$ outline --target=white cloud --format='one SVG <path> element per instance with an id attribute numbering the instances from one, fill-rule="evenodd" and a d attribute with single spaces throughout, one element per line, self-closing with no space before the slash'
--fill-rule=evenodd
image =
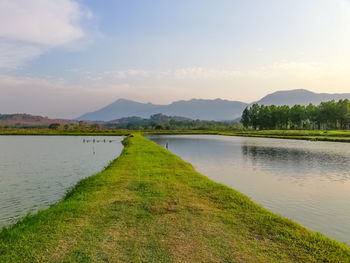
<path id="1" fill-rule="evenodd" d="M 88 82 L 92 81 L 99 82 L 101 81 L 114 83 L 119 82 L 134 82 L 151 80 L 152 81 L 182 81 L 187 82 L 200 81 L 235 80 L 245 78 L 261 78 L 266 79 L 270 78 L 293 77 L 297 78 L 308 77 L 313 77 L 316 75 L 323 74 L 328 71 L 329 72 L 334 65 L 313 62 L 297 61 L 282 62 L 277 62 L 260 68 L 247 70 L 229 69 L 220 69 L 200 67 L 190 67 L 167 70 L 150 70 L 132 69 L 117 71 L 93 72 L 85 72 L 85 77 Z M 337 67 L 337 70 L 341 70 L 341 67 Z"/>
<path id="2" fill-rule="evenodd" d="M 178 79 L 189 79 L 194 80 L 207 79 L 228 78 L 235 78 L 241 75 L 242 73 L 241 71 L 235 70 L 218 69 L 214 69 L 199 67 L 189 67 L 187 68 L 178 69 L 171 71 L 167 71 L 161 72 L 160 76 L 165 77 L 172 77 Z"/>
<path id="3" fill-rule="evenodd" d="M 11 43 L 5 42 L 0 40 L 0 69 L 3 68 L 15 68 L 20 64 L 32 59 L 40 55 L 44 50 L 44 48 L 33 45 L 28 45 L 30 44 L 25 45 L 17 43 Z"/>
<path id="4" fill-rule="evenodd" d="M 142 81 L 146 79 L 159 80 L 171 79 L 176 80 L 190 80 L 213 79 L 222 79 L 233 78 L 241 76 L 242 72 L 237 70 L 215 69 L 206 68 L 202 67 L 188 67 L 186 68 L 182 68 L 170 70 L 148 70 L 131 69 L 118 71 L 92 72 L 85 72 L 85 78 L 89 81 L 121 81 L 140 80 Z"/>
<path id="5" fill-rule="evenodd" d="M 85 19 L 91 18 L 91 13 L 76 2 L 72 0 L 0 0 L 0 68 L 13 68 L 41 54 L 51 48 L 69 45 L 86 37 L 84 30 L 82 25 Z"/>

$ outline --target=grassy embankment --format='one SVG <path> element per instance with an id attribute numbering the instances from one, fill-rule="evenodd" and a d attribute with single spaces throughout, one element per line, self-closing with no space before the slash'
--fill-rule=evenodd
<path id="1" fill-rule="evenodd" d="M 220 131 L 220 130 L 215 131 L 201 130 L 143 130 L 138 132 L 140 132 L 146 135 L 149 134 L 162 134 L 166 135 L 185 134 L 205 134 L 234 136 L 257 137 L 287 139 L 293 139 L 317 141 L 349 142 L 350 142 L 350 131 L 322 131 L 314 130 L 316 131 L 302 130 L 264 130 L 260 131 L 244 130 Z M 110 136 L 127 135 L 136 131 L 128 130 L 104 129 L 100 130 L 70 131 L 43 129 L 23 129 L 9 128 L 0 130 L 0 135 L 57 135 L 80 136 Z"/>
<path id="2" fill-rule="evenodd" d="M 274 214 L 253 203 L 245 196 L 234 190 L 210 180 L 196 172 L 191 165 L 152 142 L 139 135 L 125 139 L 125 147 L 120 157 L 111 163 L 105 170 L 78 183 L 76 187 L 68 193 L 64 200 L 33 216 L 28 216 L 9 229 L 4 229 L 0 234 L 0 262 L 350 262 L 350 250 L 347 246 L 331 240 L 320 234 L 314 234 L 301 226 Z"/>
<path id="3" fill-rule="evenodd" d="M 172 131 L 162 130 L 160 131 L 144 131 L 143 134 L 161 134 L 165 135 L 188 134 L 204 134 L 233 136 L 250 137 L 276 138 L 281 139 L 296 139 L 300 140 L 321 141 L 344 142 L 350 142 L 350 131 L 322 131 L 314 130 L 316 131 L 304 130 L 263 130 L 259 131 L 247 130 L 221 131 L 212 131 L 190 130 L 174 130 Z"/>
<path id="4" fill-rule="evenodd" d="M 261 137 L 270 138 L 293 139 L 305 140 L 318 141 L 322 141 L 345 142 L 350 142 L 350 131 L 344 131 L 336 130 L 332 131 L 304 130 L 264 130 L 260 131 L 239 131 L 234 134 L 238 136 Z"/>

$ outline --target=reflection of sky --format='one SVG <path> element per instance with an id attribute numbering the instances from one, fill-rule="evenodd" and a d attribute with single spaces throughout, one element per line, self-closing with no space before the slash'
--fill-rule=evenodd
<path id="1" fill-rule="evenodd" d="M 331 237 L 350 243 L 350 144 L 343 143 L 317 142 L 256 138 L 231 137 L 227 136 L 184 135 L 180 136 L 160 136 L 151 138 L 163 147 L 168 141 L 170 151 L 178 155 L 183 159 L 192 163 L 196 170 L 216 181 L 227 185 L 243 193 L 268 209 L 276 213 L 292 219 L 304 225 L 312 230 L 324 233 Z"/>
<path id="2" fill-rule="evenodd" d="M 122 137 L 102 137 L 113 142 L 111 143 L 82 143 L 83 137 L 77 136 L 1 136 L 0 142 L 0 227 L 6 224 L 15 222 L 17 218 L 24 215 L 29 211 L 35 211 L 45 208 L 61 199 L 69 188 L 73 186 L 81 179 L 91 175 L 101 170 L 112 160 L 118 156 L 123 148 L 121 144 Z M 83 139 L 90 139 L 87 136 Z M 96 141 L 100 138 L 95 137 Z"/>

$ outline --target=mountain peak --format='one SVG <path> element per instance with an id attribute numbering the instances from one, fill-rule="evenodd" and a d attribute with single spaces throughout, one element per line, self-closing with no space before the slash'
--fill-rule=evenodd
<path id="1" fill-rule="evenodd" d="M 158 105 L 150 103 L 141 103 L 126 99 L 121 98 L 101 109 L 94 112 L 87 113 L 77 118 L 77 120 L 108 121 L 133 116 L 137 117 L 148 118 L 152 115 L 159 113 L 165 114 L 169 116 L 180 116 L 193 119 L 210 120 L 233 120 L 240 116 L 241 113 L 248 103 L 218 99 L 213 100 L 197 99 L 186 100 L 177 101 L 167 105 Z"/>
<path id="2" fill-rule="evenodd" d="M 121 98 L 118 99 L 114 102 L 112 103 L 140 103 L 129 99 Z"/>
<path id="3" fill-rule="evenodd" d="M 170 116 L 180 116 L 194 119 L 223 121 L 224 120 L 233 120 L 241 116 L 243 110 L 248 104 L 243 102 L 224 100 L 219 98 L 215 99 L 196 99 L 176 101 L 167 105 L 160 105 L 149 103 L 136 102 L 128 99 L 121 98 L 99 110 L 82 115 L 78 120 L 103 121 L 107 121 L 134 116 L 144 118 L 148 118 L 152 115 L 160 113 Z M 344 99 L 350 99 L 350 93 L 346 94 L 337 94 L 315 93 L 305 89 L 296 89 L 290 90 L 278 91 L 267 95 L 257 102 L 259 104 L 269 105 L 273 104 L 278 105 L 287 105 L 292 106 L 296 104 L 305 105 L 312 103 L 316 105 L 324 101 Z"/>
<path id="4" fill-rule="evenodd" d="M 292 106 L 296 104 L 304 105 L 308 105 L 310 103 L 317 105 L 324 101 L 328 101 L 333 99 L 337 100 L 341 99 L 350 98 L 350 94 L 337 94 L 321 93 L 317 93 L 304 89 L 294 89 L 292 90 L 288 90 L 278 91 L 267 95 L 257 102 L 258 104 L 263 105 L 287 105 Z"/>

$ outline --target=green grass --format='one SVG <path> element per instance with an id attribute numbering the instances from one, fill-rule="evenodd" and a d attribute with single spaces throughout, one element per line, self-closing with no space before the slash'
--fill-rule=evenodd
<path id="1" fill-rule="evenodd" d="M 220 135 L 232 136 L 253 137 L 273 138 L 282 139 L 295 139 L 300 140 L 321 141 L 344 142 L 350 142 L 350 131 L 329 131 L 307 130 L 263 130 L 259 131 L 247 130 L 220 131 L 213 131 L 191 130 L 171 130 L 169 131 L 164 130 L 160 131 L 144 131 L 143 134 L 158 134 L 162 135 L 181 134 L 197 134 Z"/>
<path id="2" fill-rule="evenodd" d="M 247 130 L 236 130 L 228 131 L 216 130 L 212 131 L 208 130 L 142 130 L 141 133 L 146 135 L 153 134 L 167 135 L 176 134 L 195 134 L 222 135 L 233 136 L 256 137 L 287 139 L 295 139 L 302 140 L 321 141 L 344 142 L 350 142 L 350 130 L 344 131 L 339 130 L 329 131 L 307 130 L 263 130 L 259 131 Z M 112 136 L 127 135 L 136 131 L 128 130 L 104 129 L 94 131 L 92 130 L 78 130 L 74 131 L 52 130 L 46 128 L 36 129 L 29 129 L 8 128 L 4 129 L 0 129 L 0 135 L 58 135 L 81 136 Z"/>
<path id="3" fill-rule="evenodd" d="M 240 193 L 223 185 L 214 182 L 196 172 L 189 163 L 183 161 L 163 148 L 139 135 L 125 139 L 125 147 L 119 158 L 114 161 L 103 171 L 79 182 L 66 196 L 62 201 L 35 215 L 26 217 L 12 227 L 3 230 L 0 234 L 0 262 L 184 262 L 350 262 L 350 249 L 345 245 L 329 239 L 320 234 L 315 234 L 299 225 L 272 213 L 257 205 Z"/>

